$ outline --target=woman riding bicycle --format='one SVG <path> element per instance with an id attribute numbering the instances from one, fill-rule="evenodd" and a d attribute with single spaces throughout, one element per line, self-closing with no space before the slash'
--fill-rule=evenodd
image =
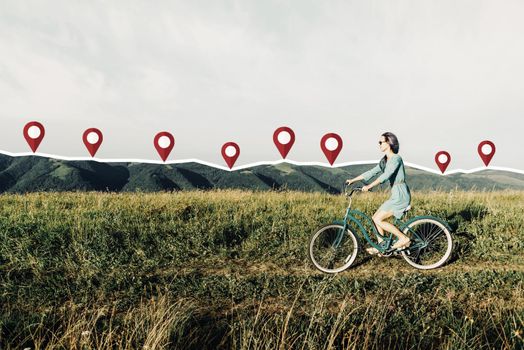
<path id="1" fill-rule="evenodd" d="M 367 191 L 379 184 L 383 183 L 389 179 L 392 192 L 391 197 L 380 206 L 372 218 L 380 234 L 384 237 L 384 231 L 390 232 L 396 236 L 399 240 L 391 247 L 395 249 L 402 249 L 408 247 L 411 243 L 409 238 L 405 235 L 395 226 L 385 220 L 393 215 L 400 219 L 405 211 L 410 206 L 411 198 L 410 190 L 405 181 L 405 170 L 401 156 L 398 155 L 399 145 L 398 138 L 392 133 L 386 132 L 381 135 L 379 142 L 380 150 L 386 154 L 375 167 L 352 179 L 345 181 L 349 184 L 362 180 L 368 183 L 370 179 L 380 173 L 383 173 L 370 184 L 363 187 L 361 191 Z M 367 248 L 368 253 L 373 254 L 379 253 L 376 248 Z M 383 240 L 379 238 L 379 243 Z"/>

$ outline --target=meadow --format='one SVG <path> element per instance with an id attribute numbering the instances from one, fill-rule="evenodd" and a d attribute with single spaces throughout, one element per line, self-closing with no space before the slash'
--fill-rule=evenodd
<path id="1" fill-rule="evenodd" d="M 0 194 L 0 349 L 104 349 L 204 349 L 208 348 L 257 349 L 524 349 L 524 191 L 470 192 L 412 192 L 412 209 L 407 216 L 434 215 L 445 219 L 452 228 L 455 245 L 451 261 L 439 270 L 417 271 L 399 257 L 369 257 L 362 249 L 355 267 L 334 276 L 322 274 L 314 269 L 306 256 L 309 235 L 321 225 L 343 217 L 347 201 L 342 195 L 285 191 L 212 190 L 153 193 L 80 192 L 13 194 Z M 353 206 L 371 215 L 387 196 L 385 192 L 359 194 L 353 201 Z"/>

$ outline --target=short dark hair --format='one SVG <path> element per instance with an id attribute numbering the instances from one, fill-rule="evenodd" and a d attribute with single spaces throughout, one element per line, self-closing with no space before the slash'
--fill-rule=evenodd
<path id="1" fill-rule="evenodd" d="M 398 139 L 395 134 L 394 134 L 390 132 L 386 132 L 381 135 L 382 136 L 383 136 L 388 144 L 389 144 L 391 148 L 393 153 L 397 154 L 399 150 L 399 143 Z M 379 164 L 380 164 L 380 168 L 384 171 L 387 160 L 387 156 L 384 156 L 381 160 Z"/>

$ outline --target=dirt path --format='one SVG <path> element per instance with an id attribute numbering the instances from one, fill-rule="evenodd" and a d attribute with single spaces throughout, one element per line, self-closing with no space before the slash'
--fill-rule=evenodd
<path id="1" fill-rule="evenodd" d="M 357 265 L 339 274 L 343 276 L 368 277 L 372 277 L 386 274 L 391 277 L 402 276 L 408 274 L 420 274 L 441 276 L 455 274 L 475 273 L 484 271 L 503 272 L 511 271 L 524 273 L 524 264 L 496 262 L 454 262 L 438 269 L 430 270 L 419 270 L 412 267 L 405 262 L 401 257 L 381 258 L 366 258 Z M 172 267 L 164 269 L 160 269 L 156 272 L 161 275 L 180 275 L 178 276 L 197 274 L 207 275 L 238 276 L 260 275 L 291 276 L 330 276 L 317 270 L 309 263 L 305 263 L 304 266 L 294 267 L 286 267 L 270 262 L 251 262 L 243 260 L 228 260 L 230 261 L 215 262 L 211 264 L 195 265 L 188 267 Z"/>

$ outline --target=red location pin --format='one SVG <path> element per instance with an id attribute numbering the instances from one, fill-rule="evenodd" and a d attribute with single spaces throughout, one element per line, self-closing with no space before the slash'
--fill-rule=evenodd
<path id="1" fill-rule="evenodd" d="M 158 153 L 164 162 L 165 162 L 173 148 L 175 143 L 175 139 L 171 133 L 164 131 L 156 134 L 154 141 L 154 145 Z"/>
<path id="2" fill-rule="evenodd" d="M 35 121 L 33 121 L 26 124 L 23 130 L 23 134 L 33 153 L 35 153 L 45 135 L 45 130 L 44 126 L 40 123 Z"/>
<path id="3" fill-rule="evenodd" d="M 323 136 L 320 143 L 321 148 L 326 157 L 332 166 L 341 151 L 343 145 L 342 138 L 338 134 L 332 133 L 328 133 Z"/>
<path id="4" fill-rule="evenodd" d="M 90 128 L 86 130 L 85 130 L 83 134 L 83 141 L 85 145 L 92 157 L 94 157 L 96 153 L 103 141 L 103 135 L 101 131 L 99 129 L 95 128 Z"/>
<path id="5" fill-rule="evenodd" d="M 295 141 L 295 135 L 292 129 L 284 126 L 276 129 L 273 135 L 273 140 L 276 146 L 283 158 L 285 158 L 293 145 Z"/>
<path id="6" fill-rule="evenodd" d="M 240 149 L 238 145 L 236 143 L 232 142 L 226 142 L 222 147 L 221 152 L 223 157 L 230 169 L 234 166 L 234 164 L 239 156 L 240 154 Z"/>
<path id="7" fill-rule="evenodd" d="M 449 153 L 445 151 L 440 151 L 436 153 L 435 157 L 435 161 L 437 164 L 442 173 L 444 173 L 449 164 L 451 160 L 451 157 Z"/>
<path id="8" fill-rule="evenodd" d="M 478 146 L 478 152 L 483 161 L 486 166 L 488 166 L 495 153 L 496 149 L 494 143 L 490 141 L 487 140 L 481 141 Z"/>

